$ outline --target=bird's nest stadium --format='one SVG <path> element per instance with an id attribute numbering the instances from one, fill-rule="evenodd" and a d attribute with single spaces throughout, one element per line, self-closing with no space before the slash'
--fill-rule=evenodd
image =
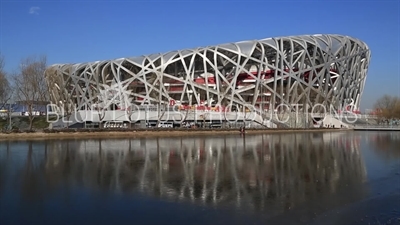
<path id="1" fill-rule="evenodd" d="M 301 111 L 306 113 L 316 109 L 315 105 L 319 106 L 318 113 L 323 108 L 338 111 L 345 109 L 353 112 L 358 110 L 366 79 L 370 56 L 370 50 L 364 42 L 352 37 L 340 35 L 304 35 L 296 36 L 270 38 L 173 51 L 160 54 L 155 54 L 86 63 L 70 64 L 56 64 L 47 68 L 45 75 L 49 87 L 51 102 L 58 107 L 58 114 L 70 115 L 78 113 L 84 122 L 107 122 L 111 121 L 134 122 L 146 121 L 147 125 L 161 121 L 174 123 L 188 121 L 208 121 L 210 126 L 215 120 L 226 121 L 251 120 L 261 124 L 273 114 L 281 114 Z"/>

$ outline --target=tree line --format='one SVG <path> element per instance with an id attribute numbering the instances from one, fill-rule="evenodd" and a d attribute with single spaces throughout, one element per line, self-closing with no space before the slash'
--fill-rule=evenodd
<path id="1" fill-rule="evenodd" d="M 25 110 L 29 119 L 29 129 L 33 129 L 33 122 L 37 115 L 35 112 L 35 105 L 48 102 L 49 100 L 48 87 L 44 75 L 47 65 L 47 60 L 46 56 L 31 56 L 21 59 L 20 63 L 16 71 L 11 73 L 7 73 L 4 68 L 5 64 L 5 60 L 4 56 L 0 54 L 0 109 L 7 109 L 8 118 L 13 111 L 8 110 L 9 106 L 7 106 L 13 102 L 19 102 L 26 107 Z"/>
<path id="2" fill-rule="evenodd" d="M 400 97 L 396 96 L 385 95 L 383 96 L 377 100 L 374 106 L 374 112 L 380 121 L 381 122 L 385 123 L 390 123 L 391 121 L 400 120 Z"/>

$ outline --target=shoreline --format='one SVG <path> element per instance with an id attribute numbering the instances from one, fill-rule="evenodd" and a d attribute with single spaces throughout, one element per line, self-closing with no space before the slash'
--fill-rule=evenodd
<path id="1" fill-rule="evenodd" d="M 34 140 L 57 139 L 73 139 L 104 138 L 110 139 L 127 138 L 157 137 L 182 136 L 211 135 L 219 134 L 217 135 L 242 134 L 236 129 L 226 130 L 210 129 L 206 130 L 190 129 L 184 130 L 178 129 L 180 130 L 135 130 L 129 131 L 121 130 L 89 131 L 63 132 L 49 133 L 41 131 L 31 133 L 27 132 L 23 133 L 0 133 L 0 142 L 10 140 Z M 312 132 L 346 132 L 353 131 L 353 129 L 347 129 L 318 128 L 314 129 L 247 129 L 244 134 L 270 134 L 289 133 Z"/>

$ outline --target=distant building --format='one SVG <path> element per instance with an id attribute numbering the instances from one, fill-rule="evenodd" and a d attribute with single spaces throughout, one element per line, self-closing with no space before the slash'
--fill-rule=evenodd
<path id="1" fill-rule="evenodd" d="M 11 109 L 12 115 L 17 116 L 28 116 L 29 111 L 26 103 L 22 101 L 17 101 L 16 103 L 8 104 L 0 104 L 0 116 L 4 116 L 8 115 L 9 110 Z M 46 113 L 46 105 L 50 103 L 48 102 L 35 102 L 33 106 L 33 113 L 36 115 L 45 115 Z"/>

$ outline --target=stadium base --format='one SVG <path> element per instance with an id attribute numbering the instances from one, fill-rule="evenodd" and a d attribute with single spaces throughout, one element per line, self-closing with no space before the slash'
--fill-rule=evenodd
<path id="1" fill-rule="evenodd" d="M 156 127 L 160 128 L 185 127 L 218 128 L 238 128 L 242 127 L 253 128 L 308 128 L 325 127 L 350 128 L 349 124 L 345 123 L 331 115 L 319 114 L 296 113 L 268 114 L 261 114 L 257 112 L 217 112 L 195 111 L 138 111 L 134 112 L 118 111 L 101 111 L 82 110 L 71 113 L 69 116 L 60 116 L 57 120 L 50 121 L 50 128 L 64 128 L 68 127 L 73 128 L 147 128 Z"/>

